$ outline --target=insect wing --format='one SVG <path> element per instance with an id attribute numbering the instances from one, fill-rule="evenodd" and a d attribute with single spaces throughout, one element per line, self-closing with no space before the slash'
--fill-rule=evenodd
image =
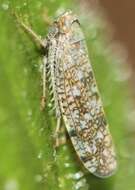
<path id="1" fill-rule="evenodd" d="M 107 177 L 113 174 L 116 168 L 116 161 L 114 148 L 112 143 L 112 139 L 109 131 L 100 96 L 98 91 L 97 86 L 88 56 L 88 54 L 83 34 L 78 23 L 79 22 L 74 22 L 71 27 L 70 31 L 66 34 L 60 34 L 57 38 L 57 47 L 55 63 L 57 72 L 56 73 L 56 89 L 59 102 L 65 124 L 74 147 L 80 159 L 86 168 L 92 173 L 97 176 L 102 177 Z"/>

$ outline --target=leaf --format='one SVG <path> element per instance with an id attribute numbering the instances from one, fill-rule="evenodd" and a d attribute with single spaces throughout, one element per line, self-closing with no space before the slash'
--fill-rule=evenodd
<path id="1" fill-rule="evenodd" d="M 83 190 L 92 189 L 117 189 L 122 190 L 127 189 L 134 190 L 134 179 L 135 175 L 134 171 L 135 163 L 134 139 L 130 132 L 134 131 L 133 124 L 133 111 L 131 110 L 132 100 L 127 80 L 119 79 L 127 75 L 127 70 L 122 71 L 121 61 L 108 50 L 108 47 L 104 40 L 102 21 L 99 20 L 98 14 L 94 17 L 85 13 L 81 13 L 80 7 L 75 2 L 60 0 L 56 1 L 32 0 L 13 0 L 9 1 L 3 0 L 0 3 L 0 21 L 1 25 L 0 30 L 0 84 L 1 88 L 0 97 L 0 148 L 1 152 L 0 161 L 0 188 L 6 190 L 30 190 L 38 189 L 55 190 L 60 189 L 64 190 L 71 189 L 79 189 Z M 50 110 L 49 103 L 47 109 L 43 112 L 40 111 L 40 98 L 42 94 L 41 79 L 39 69 L 42 59 L 41 55 L 29 38 L 17 25 L 15 20 L 11 14 L 12 9 L 40 35 L 46 36 L 48 29 L 48 25 L 44 23 L 43 15 L 44 11 L 48 12 L 49 18 L 53 18 L 69 8 L 73 9 L 76 13 L 78 9 L 78 16 L 82 21 L 82 27 L 85 32 L 90 56 L 104 104 L 118 154 L 119 167 L 116 175 L 107 179 L 101 180 L 87 173 L 81 165 L 71 144 L 70 140 L 64 145 L 59 147 L 56 153 L 53 147 L 53 136 L 56 125 L 56 120 L 54 115 Z M 127 115 L 132 116 L 128 121 Z M 90 24 L 88 20 L 92 20 Z"/>

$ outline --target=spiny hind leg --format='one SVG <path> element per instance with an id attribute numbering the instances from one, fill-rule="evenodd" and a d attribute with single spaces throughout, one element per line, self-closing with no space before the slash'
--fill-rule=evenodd
<path id="1" fill-rule="evenodd" d="M 66 142 L 65 128 L 63 127 L 62 122 L 62 117 L 58 117 L 57 119 L 57 123 L 56 128 L 54 135 L 54 148 L 57 148 L 61 145 L 65 144 Z"/>

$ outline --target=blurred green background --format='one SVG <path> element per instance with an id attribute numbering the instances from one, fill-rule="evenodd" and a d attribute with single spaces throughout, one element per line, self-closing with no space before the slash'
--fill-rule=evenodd
<path id="1" fill-rule="evenodd" d="M 131 70 L 126 62 L 125 51 L 117 46 L 112 42 L 110 37 L 104 37 L 108 34 L 105 19 L 100 8 L 92 6 L 88 8 L 83 2 L 76 1 L 54 0 L 46 1 L 48 0 L 0 0 L 0 190 L 89 190 L 134 190 L 135 188 L 135 109 L 131 83 Z M 89 53 L 98 84 L 102 97 L 106 113 L 110 124 L 110 128 L 116 147 L 119 165 L 116 175 L 106 179 L 99 179 L 86 172 L 80 165 L 70 142 L 58 148 L 57 153 L 53 148 L 53 135 L 56 124 L 54 114 L 51 110 L 48 97 L 47 109 L 43 112 L 40 111 L 40 98 L 42 94 L 40 66 L 42 59 L 41 54 L 28 37 L 17 25 L 15 19 L 11 14 L 12 9 L 41 36 L 46 36 L 48 30 L 48 26 L 44 21 L 45 12 L 52 19 L 68 9 L 72 9 L 77 14 L 80 19 L 81 24 L 86 37 Z"/>

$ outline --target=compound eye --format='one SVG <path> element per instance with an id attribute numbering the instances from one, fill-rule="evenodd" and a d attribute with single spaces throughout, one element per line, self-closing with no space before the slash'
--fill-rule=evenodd
<path id="1" fill-rule="evenodd" d="M 72 21 L 71 25 L 75 23 L 76 23 L 80 25 L 80 23 L 78 19 L 76 18 Z"/>

